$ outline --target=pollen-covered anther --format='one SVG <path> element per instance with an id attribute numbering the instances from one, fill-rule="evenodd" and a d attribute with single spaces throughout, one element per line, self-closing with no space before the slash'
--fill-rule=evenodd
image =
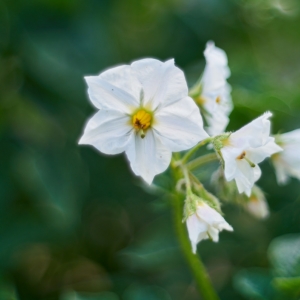
<path id="1" fill-rule="evenodd" d="M 252 162 L 246 157 L 246 152 L 244 151 L 236 158 L 239 160 L 245 159 L 249 164 L 253 169 L 256 165 Z"/>
<path id="2" fill-rule="evenodd" d="M 218 96 L 215 101 L 218 105 L 219 104 L 221 103 L 221 98 L 222 97 Z"/>
<path id="3" fill-rule="evenodd" d="M 132 119 L 133 127 L 138 131 L 140 131 L 141 137 L 142 138 L 146 137 L 145 136 L 145 130 L 146 130 L 150 127 L 152 119 L 152 117 L 150 113 L 149 113 L 144 110 L 140 110 L 135 114 L 134 114 Z"/>
<path id="4" fill-rule="evenodd" d="M 245 155 L 246 157 L 246 152 L 244 151 L 236 158 L 238 159 L 240 159 L 238 160 L 244 159 Z"/>

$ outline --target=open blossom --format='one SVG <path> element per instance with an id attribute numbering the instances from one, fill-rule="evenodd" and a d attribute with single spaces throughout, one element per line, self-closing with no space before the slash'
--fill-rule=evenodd
<path id="1" fill-rule="evenodd" d="M 235 179 L 239 193 L 244 193 L 250 198 L 252 188 L 254 184 L 261 176 L 261 171 L 258 165 L 261 162 L 267 157 L 282 150 L 275 142 L 273 137 L 270 137 L 270 122 L 268 119 L 273 114 L 267 112 L 250 123 L 233 133 L 229 135 L 227 139 L 223 140 L 223 146 L 220 151 L 224 162 L 224 172 L 226 180 L 229 181 Z"/>
<path id="2" fill-rule="evenodd" d="M 88 91 L 91 102 L 99 110 L 88 122 L 79 143 L 92 145 L 105 154 L 117 154 L 125 151 L 133 172 L 142 177 L 149 185 L 156 174 L 163 172 L 169 166 L 172 151 L 182 151 L 190 148 L 208 136 L 203 127 L 203 122 L 198 108 L 188 94 L 188 89 L 183 72 L 175 66 L 173 60 L 163 62 L 153 59 L 142 59 L 131 64 L 112 68 L 96 76 L 85 77 L 88 87 Z"/>
<path id="3" fill-rule="evenodd" d="M 287 133 L 281 134 L 276 137 L 276 142 L 282 147 L 283 151 L 272 156 L 272 161 L 276 171 L 276 175 L 278 183 L 283 184 L 287 182 L 290 177 L 294 177 L 300 180 L 300 129 L 298 129 Z"/>
<path id="4" fill-rule="evenodd" d="M 233 108 L 231 96 L 231 88 L 227 81 L 227 79 L 230 75 L 226 53 L 222 49 L 215 47 L 214 43 L 210 41 L 207 44 L 204 53 L 206 64 L 201 83 L 201 93 L 200 97 L 196 99 L 197 103 L 202 107 L 203 114 L 208 125 L 207 130 L 210 135 L 216 135 L 224 132 L 229 122 L 228 116 Z"/>
<path id="5" fill-rule="evenodd" d="M 204 202 L 199 201 L 196 210 L 196 212 L 187 218 L 187 227 L 190 240 L 192 245 L 192 249 L 195 254 L 196 252 L 196 246 L 201 240 L 211 238 L 214 242 L 218 242 L 219 236 L 219 232 L 223 230 L 233 231 L 233 229 L 225 220 L 216 210 L 212 208 Z"/>

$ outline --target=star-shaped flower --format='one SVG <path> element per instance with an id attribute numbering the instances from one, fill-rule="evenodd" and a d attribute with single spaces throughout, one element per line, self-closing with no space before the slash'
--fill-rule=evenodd
<path id="1" fill-rule="evenodd" d="M 290 177 L 294 177 L 300 180 L 300 129 L 299 129 L 286 133 L 276 136 L 276 142 L 282 147 L 283 151 L 272 156 L 272 161 L 276 171 L 277 180 L 279 184 L 286 184 Z"/>
<path id="2" fill-rule="evenodd" d="M 222 141 L 223 146 L 220 150 L 222 158 L 224 161 L 224 172 L 226 180 L 229 181 L 235 179 L 239 193 L 244 193 L 250 198 L 252 188 L 254 184 L 261 176 L 261 171 L 258 165 L 261 162 L 267 157 L 282 150 L 275 142 L 273 137 L 270 137 L 270 122 L 268 119 L 272 114 L 268 112 L 259 117 L 237 131 L 231 134 L 227 138 Z"/>
<path id="3" fill-rule="evenodd" d="M 79 143 L 92 145 L 104 154 L 117 154 L 125 151 L 133 171 L 137 175 L 141 176 L 150 185 L 155 175 L 166 170 L 170 162 L 172 152 L 186 150 L 192 147 L 208 136 L 203 127 L 203 122 L 198 108 L 194 102 L 188 95 L 188 89 L 183 72 L 175 66 L 173 60 L 163 62 L 153 59 L 142 59 L 131 64 L 112 68 L 96 76 L 85 77 L 88 87 L 88 91 L 91 102 L 99 110 L 88 122 Z"/>

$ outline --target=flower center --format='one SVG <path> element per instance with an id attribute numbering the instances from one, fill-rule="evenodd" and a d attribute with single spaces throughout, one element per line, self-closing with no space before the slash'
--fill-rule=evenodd
<path id="1" fill-rule="evenodd" d="M 201 106 L 205 104 L 206 103 L 206 99 L 200 95 L 201 96 L 199 96 L 195 99 L 197 103 Z"/>
<path id="2" fill-rule="evenodd" d="M 138 111 L 133 115 L 132 122 L 133 126 L 136 130 L 140 132 L 141 138 L 144 138 L 145 136 L 145 131 L 149 128 L 151 124 L 152 118 L 151 114 L 142 109 Z"/>

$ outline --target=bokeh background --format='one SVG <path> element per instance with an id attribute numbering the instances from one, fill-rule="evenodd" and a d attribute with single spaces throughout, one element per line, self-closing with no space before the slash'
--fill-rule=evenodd
<path id="1" fill-rule="evenodd" d="M 188 268 L 184 261 L 173 230 L 171 213 L 168 201 L 148 191 L 140 180 L 133 176 L 123 155 L 108 157 L 87 146 L 78 146 L 77 142 L 87 120 L 95 111 L 88 99 L 83 76 L 97 74 L 104 69 L 145 57 L 153 57 L 163 60 L 174 57 L 177 65 L 184 70 L 191 86 L 200 75 L 204 66 L 203 51 L 207 41 L 212 40 L 227 52 L 232 75 L 229 81 L 233 88 L 232 96 L 235 106 L 228 130 L 236 129 L 268 110 L 273 112 L 273 133 L 300 128 L 300 3 L 296 0 L 156 0 L 150 1 L 128 0 L 0 0 L 0 246 L 0 299 L 53 300 L 93 299 L 108 300 L 192 300 L 200 298 Z M 223 208 L 228 222 L 236 229 L 233 233 L 222 232 L 218 245 L 205 240 L 198 248 L 220 297 L 224 299 L 248 299 L 239 292 L 234 279 L 241 270 L 252 268 L 268 269 L 270 264 L 267 255 L 268 246 L 275 237 L 300 231 L 300 216 L 299 182 L 293 179 L 286 187 L 278 187 L 272 167 L 267 160 L 262 165 L 264 175 L 258 183 L 266 192 L 271 211 L 270 217 L 264 221 L 256 220 L 238 207 L 227 205 Z"/>

